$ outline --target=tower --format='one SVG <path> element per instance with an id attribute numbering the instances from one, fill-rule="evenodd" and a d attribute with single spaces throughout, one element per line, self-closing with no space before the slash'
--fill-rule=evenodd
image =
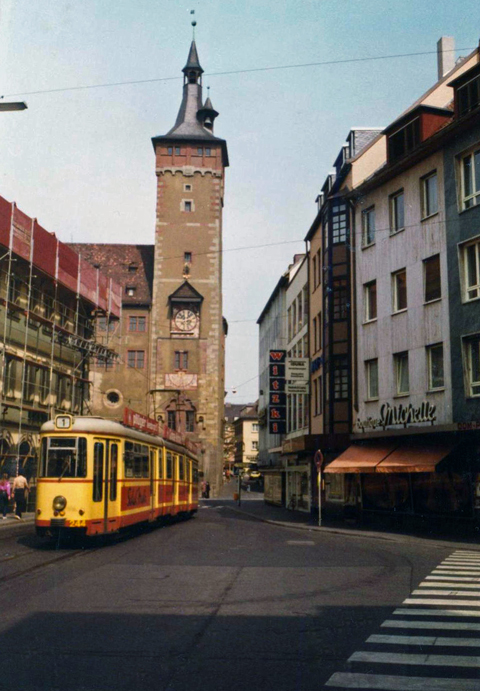
<path id="1" fill-rule="evenodd" d="M 156 162 L 157 194 L 150 362 L 151 383 L 150 414 L 163 421 L 165 425 L 201 443 L 204 474 L 214 493 L 222 481 L 223 457 L 224 340 L 227 326 L 222 316 L 222 214 L 224 191 L 224 171 L 228 164 L 227 143 L 214 135 L 214 121 L 218 115 L 208 97 L 204 104 L 202 97 L 202 68 L 199 61 L 196 44 L 192 41 L 184 73 L 183 97 L 175 124 L 168 134 L 152 138 Z"/>

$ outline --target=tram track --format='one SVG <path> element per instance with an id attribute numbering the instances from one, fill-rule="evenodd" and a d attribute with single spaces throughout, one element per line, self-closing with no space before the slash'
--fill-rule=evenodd
<path id="1" fill-rule="evenodd" d="M 77 557 L 85 556 L 93 553 L 101 549 L 101 547 L 97 547 L 86 550 L 79 549 L 70 551 L 62 554 L 56 553 L 55 557 L 40 562 L 26 567 L 12 573 L 0 576 L 0 585 L 30 574 L 47 567 L 53 564 L 73 559 Z M 5 559 L 0 559 L 0 563 L 8 563 L 22 557 L 32 556 L 32 552 L 27 552 L 23 554 L 13 555 Z"/>

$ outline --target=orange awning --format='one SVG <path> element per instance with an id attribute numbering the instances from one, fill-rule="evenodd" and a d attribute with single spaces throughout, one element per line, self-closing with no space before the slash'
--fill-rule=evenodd
<path id="1" fill-rule="evenodd" d="M 364 444 L 353 444 L 345 451 L 341 454 L 324 469 L 324 473 L 372 473 L 376 471 L 378 464 L 388 457 L 394 451 L 396 443 L 384 444 Z"/>
<path id="2" fill-rule="evenodd" d="M 451 453 L 455 445 L 451 444 L 420 443 L 414 444 L 405 443 L 401 445 L 396 449 L 376 467 L 376 472 L 391 473 L 428 472 L 434 472 L 438 463 Z"/>

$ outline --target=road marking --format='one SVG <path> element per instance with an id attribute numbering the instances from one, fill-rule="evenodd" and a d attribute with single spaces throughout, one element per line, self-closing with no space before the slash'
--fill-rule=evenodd
<path id="1" fill-rule="evenodd" d="M 437 679 L 421 677 L 408 677 L 385 675 L 364 674 L 354 673 L 335 673 L 326 683 L 327 686 L 335 686 L 341 689 L 380 689 L 383 691 L 480 691 L 480 681 L 473 679 Z"/>
<path id="2" fill-rule="evenodd" d="M 430 590 L 425 589 L 421 590 L 414 590 L 411 595 L 432 595 L 455 596 L 453 597 L 463 596 L 476 597 L 480 595 L 480 591 L 478 590 L 470 592 L 465 590 Z M 478 602 L 480 606 L 480 599 Z"/>
<path id="3" fill-rule="evenodd" d="M 480 576 L 479 571 L 473 571 L 469 569 L 463 569 L 459 570 L 457 569 L 453 570 L 447 569 L 441 569 L 437 567 L 437 570 L 432 571 L 432 575 L 442 575 L 446 574 L 451 575 L 461 575 L 466 576 L 468 575 L 473 576 Z"/>
<path id="4" fill-rule="evenodd" d="M 367 643 L 392 644 L 398 645 L 427 646 L 462 647 L 480 647 L 480 638 L 461 638 L 426 636 L 412 636 L 390 635 L 374 634 L 367 639 Z"/>
<path id="5" fill-rule="evenodd" d="M 474 610 L 445 609 L 421 608 L 398 608 L 392 613 L 395 615 L 404 615 L 427 616 L 448 616 L 457 617 L 461 616 L 476 617 L 480 617 L 480 611 Z"/>
<path id="6" fill-rule="evenodd" d="M 459 582 L 480 583 L 480 577 L 458 576 L 445 576 L 445 572 L 440 575 L 432 575 L 426 576 L 426 581 L 428 580 L 439 581 L 444 580 Z"/>
<path id="7" fill-rule="evenodd" d="M 480 563 L 476 562 L 469 562 L 462 560 L 463 561 L 455 560 L 444 560 L 438 568 L 445 568 L 445 566 L 449 567 L 453 566 L 466 568 L 470 568 L 473 570 L 480 570 Z"/>
<path id="8" fill-rule="evenodd" d="M 439 588 L 443 587 L 448 588 L 460 588 L 475 589 L 480 587 L 479 582 L 475 583 L 460 581 L 452 580 L 446 581 L 442 580 L 436 581 L 425 581 L 421 583 L 419 587 L 426 588 Z"/>
<path id="9" fill-rule="evenodd" d="M 446 599 L 434 599 L 412 598 L 406 598 L 402 604 L 418 604 L 441 605 L 458 605 L 476 607 L 480 607 L 480 600 L 460 600 L 452 598 Z"/>
<path id="10" fill-rule="evenodd" d="M 286 541 L 286 544 L 291 545 L 313 545 L 317 544 L 313 541 L 307 540 L 290 540 Z"/>
<path id="11" fill-rule="evenodd" d="M 348 662 L 367 662 L 371 663 L 411 665 L 430 666 L 467 667 L 480 667 L 480 657 L 476 656 L 437 655 L 404 653 L 390 653 L 358 651 L 349 656 Z"/>
<path id="12" fill-rule="evenodd" d="M 463 630 L 480 631 L 480 624 L 468 622 L 441 622 L 418 621 L 396 620 L 387 620 L 380 625 L 383 627 L 389 628 L 422 629 L 434 629 L 457 630 Z"/>

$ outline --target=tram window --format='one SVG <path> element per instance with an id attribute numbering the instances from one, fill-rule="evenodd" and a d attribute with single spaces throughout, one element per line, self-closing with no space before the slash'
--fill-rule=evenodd
<path id="1" fill-rule="evenodd" d="M 149 458 L 148 447 L 141 445 L 141 454 L 142 476 L 144 478 L 149 478 L 150 474 L 149 469 Z"/>
<path id="2" fill-rule="evenodd" d="M 63 478 L 79 478 L 86 477 L 87 473 L 87 467 L 86 438 L 67 438 L 57 437 L 55 438 L 44 438 L 42 441 L 42 454 L 40 466 L 40 477 Z"/>
<path id="3" fill-rule="evenodd" d="M 134 478 L 134 462 L 133 443 L 129 442 L 125 442 L 124 463 L 124 474 L 125 478 Z"/>
<path id="4" fill-rule="evenodd" d="M 110 501 L 115 501 L 117 497 L 117 483 L 118 461 L 118 444 L 112 444 L 110 448 L 110 484 L 109 497 Z"/>
<path id="5" fill-rule="evenodd" d="M 171 452 L 167 452 L 166 457 L 166 475 L 167 479 L 172 479 L 173 477 L 173 456 Z"/>
<path id="6" fill-rule="evenodd" d="M 199 478 L 198 473 L 198 468 L 194 467 L 193 470 L 193 481 L 194 483 L 198 483 Z"/>
<path id="7" fill-rule="evenodd" d="M 103 463 L 104 445 L 98 442 L 94 444 L 94 463 L 93 486 L 93 502 L 99 502 L 102 500 L 103 492 Z"/>
<path id="8" fill-rule="evenodd" d="M 185 479 L 184 460 L 183 456 L 179 456 L 179 480 L 183 480 Z"/>
<path id="9" fill-rule="evenodd" d="M 159 449 L 158 452 L 158 477 L 159 479 L 163 479 L 164 475 L 163 468 L 163 449 Z"/>
<path id="10" fill-rule="evenodd" d="M 192 468 L 192 463 L 191 461 L 187 461 L 187 478 L 186 476 L 187 482 L 191 482 L 192 476 L 191 470 Z"/>

